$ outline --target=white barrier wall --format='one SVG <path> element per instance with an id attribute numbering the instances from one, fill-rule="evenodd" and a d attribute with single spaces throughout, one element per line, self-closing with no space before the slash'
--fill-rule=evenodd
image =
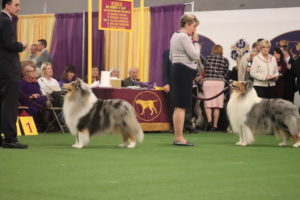
<path id="1" fill-rule="evenodd" d="M 300 30 L 300 7 L 295 7 L 293 8 L 262 9 L 240 10 L 218 11 L 210 11 L 194 12 L 200 21 L 200 24 L 197 29 L 197 32 L 209 38 L 217 44 L 223 45 L 224 51 L 224 56 L 229 59 L 231 67 L 237 64 L 230 57 L 231 47 L 238 39 L 243 38 L 251 45 L 259 38 L 264 38 L 270 40 L 279 35 L 291 31 Z"/>

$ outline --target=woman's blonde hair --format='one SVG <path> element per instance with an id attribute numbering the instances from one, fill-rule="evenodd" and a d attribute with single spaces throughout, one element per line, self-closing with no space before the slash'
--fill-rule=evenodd
<path id="1" fill-rule="evenodd" d="M 266 47 L 264 46 L 271 47 L 271 42 L 267 40 L 263 40 L 259 42 L 260 47 Z"/>
<path id="2" fill-rule="evenodd" d="M 44 62 L 43 64 L 42 62 L 41 69 L 41 76 L 45 76 L 45 71 L 47 66 L 50 65 L 51 65 L 52 68 L 52 64 L 49 62 Z"/>
<path id="3" fill-rule="evenodd" d="M 199 21 L 195 15 L 189 14 L 185 14 L 181 17 L 180 22 L 180 26 L 181 28 L 185 27 L 186 24 L 190 25 L 194 23 L 196 23 L 196 25 L 199 25 Z"/>
<path id="4" fill-rule="evenodd" d="M 220 45 L 215 45 L 212 50 L 212 54 L 215 55 L 223 55 L 223 47 Z"/>

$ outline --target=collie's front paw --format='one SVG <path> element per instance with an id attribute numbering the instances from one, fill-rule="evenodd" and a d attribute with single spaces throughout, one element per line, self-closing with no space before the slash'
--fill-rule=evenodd
<path id="1" fill-rule="evenodd" d="M 296 143 L 292 146 L 296 148 L 300 147 L 300 142 Z"/>
<path id="2" fill-rule="evenodd" d="M 277 145 L 281 147 L 287 146 L 287 143 L 285 142 L 281 142 Z"/>
<path id="3" fill-rule="evenodd" d="M 135 148 L 136 144 L 135 142 L 131 143 L 126 147 L 129 148 Z"/>
<path id="4" fill-rule="evenodd" d="M 75 144 L 73 144 L 72 147 L 75 148 L 83 148 L 83 145 Z"/>
<path id="5" fill-rule="evenodd" d="M 247 146 L 247 143 L 239 141 L 235 144 L 238 146 Z"/>
<path id="6" fill-rule="evenodd" d="M 128 142 L 124 142 L 124 143 L 119 144 L 118 147 L 124 148 L 128 146 L 130 144 Z"/>
<path id="7" fill-rule="evenodd" d="M 77 146 L 77 143 L 76 143 L 71 146 L 74 148 L 78 147 Z"/>

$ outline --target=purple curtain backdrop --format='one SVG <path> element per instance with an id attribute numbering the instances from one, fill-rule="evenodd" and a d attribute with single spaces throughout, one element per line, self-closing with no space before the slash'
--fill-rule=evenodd
<path id="1" fill-rule="evenodd" d="M 83 47 L 82 43 L 83 39 L 83 13 L 71 13 L 69 14 L 56 14 L 56 22 L 54 28 L 52 43 L 52 47 L 51 54 L 53 58 L 53 62 L 54 76 L 55 78 L 60 79 L 64 69 L 68 65 L 74 65 L 76 68 L 77 76 L 81 78 L 83 73 L 82 70 L 82 59 Z"/>
<path id="2" fill-rule="evenodd" d="M 98 67 L 100 71 L 104 69 L 104 46 L 105 44 L 104 31 L 98 29 L 98 16 L 99 16 L 98 12 L 93 12 L 92 15 L 92 30 L 93 28 L 92 37 L 93 37 L 92 42 L 92 65 Z M 86 12 L 85 22 L 86 26 L 87 27 L 88 21 L 87 14 Z M 85 54 L 87 57 L 87 45 L 85 47 Z M 87 71 L 87 70 L 85 67 L 85 71 L 84 73 L 86 77 Z M 86 58 L 85 65 L 86 67 L 87 65 L 87 60 Z M 85 35 L 87 36 L 87 28 L 86 31 Z M 87 38 L 86 36 L 86 43 L 87 44 Z"/>
<path id="3" fill-rule="evenodd" d="M 162 64 L 162 55 L 165 50 L 170 48 L 170 40 L 174 32 L 179 29 L 180 18 L 184 13 L 184 4 L 176 4 L 178 5 L 173 5 L 154 7 L 150 7 L 151 17 L 151 40 L 150 59 L 150 63 L 149 82 L 156 82 L 158 86 L 162 86 L 163 69 Z"/>

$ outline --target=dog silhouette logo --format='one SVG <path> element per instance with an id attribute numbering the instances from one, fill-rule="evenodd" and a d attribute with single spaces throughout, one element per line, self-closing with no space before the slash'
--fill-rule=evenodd
<path id="1" fill-rule="evenodd" d="M 140 93 L 135 97 L 134 101 L 134 105 L 133 105 L 136 111 L 137 117 L 142 120 L 147 122 L 152 121 L 160 115 L 162 107 L 162 103 L 160 98 L 155 92 L 149 91 L 145 91 Z"/>
<path id="2" fill-rule="evenodd" d="M 151 111 L 150 115 L 152 116 L 154 113 L 157 114 L 157 109 L 155 107 L 155 102 L 157 102 L 157 100 L 143 100 L 138 99 L 135 103 L 141 105 L 142 107 L 142 112 L 139 114 L 142 115 L 144 114 L 146 109 L 149 109 Z"/>

